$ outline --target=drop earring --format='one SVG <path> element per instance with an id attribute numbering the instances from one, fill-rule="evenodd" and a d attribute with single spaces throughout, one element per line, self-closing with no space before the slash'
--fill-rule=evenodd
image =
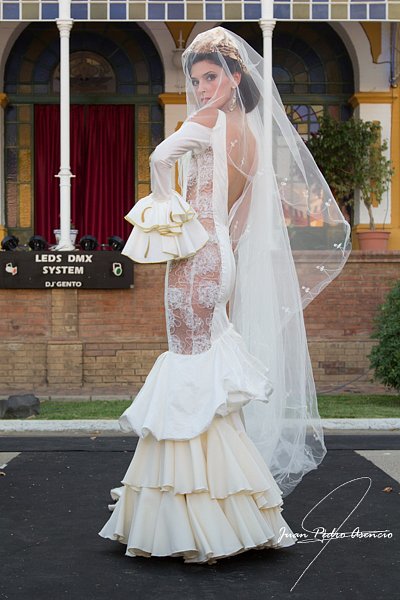
<path id="1" fill-rule="evenodd" d="M 232 97 L 228 106 L 228 110 L 231 112 L 236 108 L 237 104 L 237 92 L 236 88 L 237 87 L 233 88 L 233 92 Z"/>

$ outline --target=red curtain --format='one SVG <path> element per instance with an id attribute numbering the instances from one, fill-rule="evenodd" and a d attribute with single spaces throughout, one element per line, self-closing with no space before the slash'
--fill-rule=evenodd
<path id="1" fill-rule="evenodd" d="M 98 105 L 94 106 L 72 105 L 70 134 L 71 140 L 71 171 L 76 177 L 71 179 L 71 219 L 75 228 L 79 230 L 78 239 L 86 234 L 94 235 L 100 243 L 107 243 L 109 235 L 118 235 L 124 239 L 128 237 L 131 227 L 123 218 L 134 203 L 134 112 L 132 106 L 120 105 Z M 35 233 L 43 236 L 51 243 L 55 242 L 53 230 L 59 227 L 59 178 L 53 176 L 59 172 L 60 164 L 60 113 L 58 105 L 35 105 Z"/>

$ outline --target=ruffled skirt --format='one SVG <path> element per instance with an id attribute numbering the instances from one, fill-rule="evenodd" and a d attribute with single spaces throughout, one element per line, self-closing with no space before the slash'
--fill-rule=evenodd
<path id="1" fill-rule="evenodd" d="M 230 322 L 224 331 L 212 344 L 209 350 L 196 354 L 178 354 L 169 350 L 159 355 L 146 379 L 144 384 L 132 403 L 119 418 L 120 429 L 125 432 L 133 431 L 140 437 L 144 437 L 150 433 L 158 440 L 188 440 L 196 437 L 208 429 L 215 415 L 225 416 L 230 413 L 238 411 L 252 400 L 268 402 L 273 389 L 268 374 L 268 369 L 249 353 L 241 336 Z"/>
<path id="2" fill-rule="evenodd" d="M 297 540 L 282 516 L 282 493 L 257 449 L 246 433 L 239 412 L 235 411 L 225 416 L 215 415 L 207 431 L 189 440 L 158 440 L 151 434 L 139 439 L 136 451 L 119 488 L 111 489 L 111 497 L 118 502 L 111 506 L 112 515 L 99 532 L 100 536 L 126 544 L 126 556 L 182 556 L 186 563 L 214 563 L 218 559 L 234 555 L 253 548 L 280 548 L 293 545 Z"/>

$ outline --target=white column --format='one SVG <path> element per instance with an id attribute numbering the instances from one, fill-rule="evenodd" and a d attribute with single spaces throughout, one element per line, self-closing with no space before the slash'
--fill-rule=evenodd
<path id="1" fill-rule="evenodd" d="M 70 33 L 73 23 L 72 19 L 70 19 L 70 0 L 60 0 L 60 19 L 57 20 L 57 24 L 60 34 L 60 155 L 61 159 L 60 170 L 57 176 L 60 180 L 60 240 L 55 249 L 68 251 L 75 249 L 70 239 L 71 207 L 71 177 L 74 177 L 71 172 L 70 167 L 70 75 L 69 52 L 69 43 Z"/>
<path id="2" fill-rule="evenodd" d="M 272 36 L 275 23 L 273 19 L 273 0 L 262 0 L 262 18 L 259 22 L 263 36 L 264 94 L 264 145 L 266 162 L 267 166 L 272 164 Z M 272 172 L 269 168 L 268 172 L 272 177 Z M 271 187 L 272 190 L 272 182 Z"/>

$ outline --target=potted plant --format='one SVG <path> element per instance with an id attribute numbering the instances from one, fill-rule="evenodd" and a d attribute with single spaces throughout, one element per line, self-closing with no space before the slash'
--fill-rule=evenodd
<path id="1" fill-rule="evenodd" d="M 357 232 L 361 249 L 386 249 L 389 231 L 376 230 L 373 212 L 373 206 L 379 204 L 388 188 L 393 173 L 392 162 L 386 158 L 387 140 L 381 141 L 381 127 L 379 123 L 368 121 L 352 117 L 346 121 L 338 121 L 329 115 L 325 115 L 319 119 L 320 129 L 313 134 L 307 144 L 332 191 L 345 216 L 349 219 L 348 207 L 354 206 L 355 191 L 359 191 L 360 197 L 368 211 L 369 219 L 369 231 Z M 365 245 L 365 237 L 375 240 L 372 248 Z"/>

